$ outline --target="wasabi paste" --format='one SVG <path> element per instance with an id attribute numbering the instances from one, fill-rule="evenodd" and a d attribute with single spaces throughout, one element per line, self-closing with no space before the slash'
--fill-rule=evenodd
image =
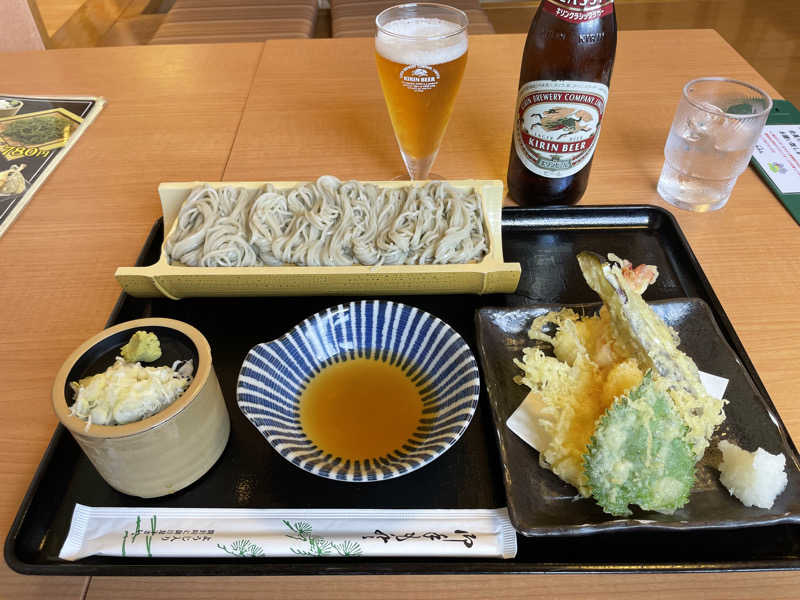
<path id="1" fill-rule="evenodd" d="M 157 337 L 154 333 L 143 331 L 136 331 L 131 338 L 128 343 L 121 348 L 121 355 L 126 361 L 131 363 L 140 362 L 152 362 L 160 358 L 162 354 L 159 341 Z"/>

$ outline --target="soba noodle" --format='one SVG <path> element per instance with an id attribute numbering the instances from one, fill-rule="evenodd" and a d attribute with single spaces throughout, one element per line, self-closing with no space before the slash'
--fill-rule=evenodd
<path id="1" fill-rule="evenodd" d="M 354 181 L 342 182 L 331 176 L 322 176 L 316 182 L 304 184 L 289 190 L 279 190 L 268 184 L 249 201 L 245 188 L 224 187 L 216 190 L 207 184 L 192 190 L 181 208 L 174 231 L 164 246 L 171 263 L 192 266 L 273 266 L 284 265 L 317 266 L 477 263 L 488 252 L 480 197 L 473 191 L 462 191 L 445 182 L 431 182 L 421 187 L 383 188 Z"/>

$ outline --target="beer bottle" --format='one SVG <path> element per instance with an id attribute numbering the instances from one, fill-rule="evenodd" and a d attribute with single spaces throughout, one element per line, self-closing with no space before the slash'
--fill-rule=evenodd
<path id="1" fill-rule="evenodd" d="M 617 31 L 613 0 L 542 0 L 529 29 L 523 55 L 507 179 L 511 199 L 524 206 L 576 203 L 584 193 L 608 95 L 608 87 L 615 56 Z"/>

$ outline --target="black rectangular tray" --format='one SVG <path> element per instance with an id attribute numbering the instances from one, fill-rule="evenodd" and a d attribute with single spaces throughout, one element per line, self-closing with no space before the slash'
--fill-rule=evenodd
<path id="1" fill-rule="evenodd" d="M 184 320 L 200 329 L 211 343 L 213 360 L 231 416 L 231 438 L 219 462 L 200 481 L 172 496 L 148 500 L 122 495 L 106 485 L 64 427 L 57 427 L 5 542 L 5 559 L 12 569 L 26 574 L 123 576 L 498 573 L 792 569 L 800 567 L 800 526 L 784 525 L 716 530 L 667 532 L 657 531 L 604 533 L 578 540 L 569 536 L 531 539 L 518 536 L 519 552 L 514 560 L 339 558 L 301 559 L 254 558 L 250 559 L 200 558 L 192 559 L 91 557 L 73 562 L 58 560 L 75 502 L 97 506 L 237 507 L 241 508 L 322 507 L 427 508 L 492 508 L 506 505 L 496 441 L 485 389 L 471 426 L 455 446 L 435 462 L 405 477 L 378 483 L 342 483 L 316 477 L 292 466 L 272 449 L 238 409 L 235 400 L 236 379 L 243 357 L 254 344 L 275 338 L 312 313 L 352 298 L 318 297 L 291 298 L 139 299 L 122 294 L 109 320 L 109 325 L 150 315 Z M 636 262 L 659 265 L 660 277 L 644 296 L 648 300 L 699 296 L 709 304 L 726 339 L 738 355 L 766 399 L 768 395 L 674 218 L 665 210 L 652 206 L 584 207 L 503 210 L 504 259 L 522 263 L 522 278 L 516 294 L 480 296 L 412 296 L 397 299 L 445 319 L 475 349 L 474 312 L 481 306 L 521 306 L 532 303 L 580 303 L 597 301 L 581 275 L 574 255 L 583 250 L 613 252 Z M 159 219 L 149 234 L 137 264 L 152 264 L 158 257 L 164 229 Z"/>

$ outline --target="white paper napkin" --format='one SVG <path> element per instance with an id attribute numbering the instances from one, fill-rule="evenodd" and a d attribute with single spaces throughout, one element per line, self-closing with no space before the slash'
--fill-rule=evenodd
<path id="1" fill-rule="evenodd" d="M 544 444 L 543 439 L 550 436 L 542 428 L 535 416 L 538 412 L 536 403 L 540 401 L 535 394 L 529 394 L 507 420 L 506 423 L 510 430 L 535 449 L 539 451 Z M 716 398 L 723 398 L 729 379 L 699 371 L 700 379 L 709 394 Z"/>

